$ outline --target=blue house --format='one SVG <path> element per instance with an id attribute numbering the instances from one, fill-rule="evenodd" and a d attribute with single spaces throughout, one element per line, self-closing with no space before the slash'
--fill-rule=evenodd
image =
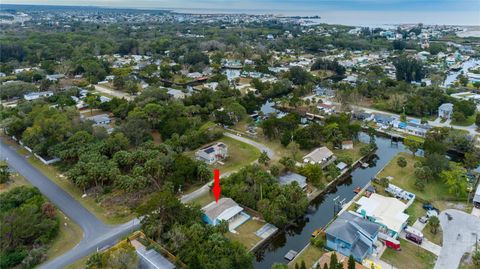
<path id="1" fill-rule="evenodd" d="M 380 225 L 364 219 L 360 216 L 349 212 L 345 212 L 340 215 L 335 220 L 326 230 L 327 248 L 338 252 L 346 256 L 352 255 L 356 261 L 361 262 L 369 255 L 372 254 L 380 227 Z"/>
<path id="2" fill-rule="evenodd" d="M 245 213 L 243 208 L 230 198 L 222 198 L 218 200 L 218 203 L 214 201 L 207 205 L 202 208 L 203 214 L 202 218 L 205 223 L 215 226 L 219 224 L 223 221 L 226 221 L 229 225 L 229 230 L 232 231 L 245 222 L 251 218 L 247 213 Z"/>

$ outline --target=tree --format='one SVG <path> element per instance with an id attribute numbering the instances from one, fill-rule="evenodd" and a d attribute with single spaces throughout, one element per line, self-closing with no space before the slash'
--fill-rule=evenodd
<path id="1" fill-rule="evenodd" d="M 402 168 L 406 167 L 407 166 L 407 162 L 405 158 L 403 157 L 399 157 L 397 160 L 397 165 Z"/>
<path id="2" fill-rule="evenodd" d="M 351 254 L 349 257 L 348 264 L 348 269 L 355 269 L 356 265 L 356 263 L 354 258 Z"/>
<path id="3" fill-rule="evenodd" d="M 439 217 L 433 216 L 431 218 L 430 216 L 429 223 L 430 230 L 433 234 L 437 234 L 439 226 L 440 226 L 440 222 L 438 218 Z"/>
<path id="4" fill-rule="evenodd" d="M 456 166 L 454 166 L 451 170 L 447 170 L 442 172 L 440 175 L 442 179 L 448 188 L 449 193 L 454 195 L 458 198 L 466 195 L 467 191 L 468 184 L 465 178 L 465 172 L 463 168 Z"/>
<path id="5" fill-rule="evenodd" d="M 480 266 L 480 250 L 476 250 L 472 255 L 472 258 L 474 265 L 479 266 Z"/>
<path id="6" fill-rule="evenodd" d="M 306 265 L 304 260 L 302 260 L 301 264 L 300 269 L 307 269 Z"/>
<path id="7" fill-rule="evenodd" d="M 287 148 L 290 152 L 292 156 L 292 158 L 296 160 L 297 159 L 297 155 L 300 149 L 300 148 L 299 144 L 294 141 L 293 141 L 288 144 Z"/>
<path id="8" fill-rule="evenodd" d="M 308 163 L 300 169 L 300 171 L 303 175 L 307 177 L 307 180 L 313 184 L 315 186 L 320 187 L 322 182 L 323 177 L 323 173 L 322 166 L 318 164 L 312 164 Z"/>
<path id="9" fill-rule="evenodd" d="M 90 113 L 92 116 L 93 110 L 93 109 L 97 107 L 101 102 L 100 101 L 99 96 L 95 95 L 88 95 L 85 101 L 90 109 Z"/>
<path id="10" fill-rule="evenodd" d="M 264 165 L 267 166 L 270 160 L 270 159 L 266 151 L 262 151 L 262 152 L 259 157 L 258 160 L 259 163 Z"/>
<path id="11" fill-rule="evenodd" d="M 135 248 L 128 240 L 126 240 L 109 249 L 102 257 L 103 263 L 105 268 L 133 269 L 139 268 L 139 260 Z"/>
<path id="12" fill-rule="evenodd" d="M 480 129 L 480 113 L 477 113 L 475 121 L 475 123 L 478 129 L 479 127 Z"/>
<path id="13" fill-rule="evenodd" d="M 458 111 L 454 111 L 456 112 L 453 112 L 452 116 L 452 120 L 455 122 L 464 122 L 466 119 L 464 114 Z"/>
<path id="14" fill-rule="evenodd" d="M 0 184 L 2 184 L 8 182 L 10 179 L 10 170 L 6 161 L 0 161 Z"/>
<path id="15" fill-rule="evenodd" d="M 416 153 L 421 147 L 421 142 L 415 137 L 411 136 L 407 136 L 404 140 L 404 145 L 411 151 L 414 158 Z"/>
<path id="16" fill-rule="evenodd" d="M 338 268 L 339 263 L 335 252 L 333 253 L 332 254 L 330 259 L 329 268 L 331 269 L 333 268 L 334 269 Z"/>

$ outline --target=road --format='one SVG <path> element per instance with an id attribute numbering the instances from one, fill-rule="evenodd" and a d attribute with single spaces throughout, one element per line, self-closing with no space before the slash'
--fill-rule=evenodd
<path id="1" fill-rule="evenodd" d="M 261 152 L 265 151 L 270 159 L 272 159 L 275 155 L 274 151 L 265 145 L 244 137 L 227 132 L 222 133 L 226 136 L 250 145 L 256 148 Z M 180 200 L 183 202 L 181 203 L 186 203 L 191 201 L 209 192 L 209 185 L 214 181 L 211 181 L 206 184 L 200 188 L 191 193 L 183 195 Z M 226 177 L 232 173 L 234 172 L 228 172 L 230 173 L 225 173 L 221 174 L 221 178 Z"/>
<path id="2" fill-rule="evenodd" d="M 34 167 L 21 155 L 17 153 L 15 149 L 5 143 L 2 138 L 0 145 L 0 159 L 4 159 L 8 161 L 9 166 L 26 178 L 31 184 L 35 186 L 53 203 L 70 218 L 76 222 L 81 227 L 84 232 L 84 237 L 78 245 L 64 254 L 45 264 L 40 265 L 38 268 L 63 268 L 81 258 L 96 250 L 112 244 L 120 238 L 139 228 L 139 220 L 135 219 L 127 223 L 116 226 L 107 225 L 99 220 L 76 200 Z"/>
<path id="3" fill-rule="evenodd" d="M 470 135 L 474 136 L 479 135 L 479 133 L 475 124 L 468 126 L 464 126 L 450 125 L 451 121 L 449 120 L 442 123 L 440 118 L 435 119 L 437 120 L 432 121 L 428 121 L 428 125 L 435 127 L 447 127 L 462 130 L 469 132 Z M 382 111 L 365 107 L 357 106 L 352 106 L 353 108 L 358 110 L 362 110 L 368 113 L 372 113 L 383 114 L 393 116 L 399 116 L 398 114 Z M 418 118 L 407 116 L 407 120 L 415 119 L 419 120 L 419 118 Z"/>
<path id="4" fill-rule="evenodd" d="M 472 251 L 476 241 L 480 236 L 480 218 L 455 209 L 448 209 L 440 213 L 439 217 L 440 223 L 443 233 L 443 246 L 436 262 L 434 269 L 457 268 L 464 253 Z M 451 217 L 449 221 L 448 214 Z"/>

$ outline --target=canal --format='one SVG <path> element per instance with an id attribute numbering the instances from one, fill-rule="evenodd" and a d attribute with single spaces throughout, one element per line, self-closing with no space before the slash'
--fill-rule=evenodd
<path id="1" fill-rule="evenodd" d="M 354 189 L 358 186 L 363 187 L 398 153 L 405 150 L 402 143 L 395 144 L 391 144 L 390 139 L 377 136 L 376 141 L 378 148 L 375 155 L 368 168 L 357 167 L 352 173 L 350 177 L 341 182 L 327 193 L 320 196 L 312 202 L 307 212 L 302 219 L 298 220 L 295 225 L 286 229 L 286 231 L 279 234 L 268 244 L 257 251 L 256 255 L 255 268 L 260 269 L 270 269 L 274 263 L 287 263 L 283 256 L 290 250 L 294 250 L 300 252 L 309 242 L 312 232 L 316 229 L 325 226 L 334 216 L 334 199 L 339 196 L 339 200 L 345 199 L 346 204 L 355 196 Z M 362 142 L 368 143 L 369 138 L 365 133 L 361 133 L 360 138 Z"/>

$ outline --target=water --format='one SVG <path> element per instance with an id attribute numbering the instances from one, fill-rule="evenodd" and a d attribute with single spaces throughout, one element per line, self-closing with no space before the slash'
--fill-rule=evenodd
<path id="1" fill-rule="evenodd" d="M 365 169 L 360 167 L 354 170 L 349 178 L 340 183 L 328 193 L 319 197 L 311 203 L 307 213 L 302 219 L 298 221 L 295 227 L 288 228 L 285 232 L 278 235 L 266 246 L 257 252 L 257 259 L 255 262 L 255 268 L 260 269 L 270 269 L 274 263 L 287 263 L 283 256 L 290 250 L 301 251 L 308 243 L 314 230 L 325 226 L 334 216 L 334 204 L 333 199 L 338 196 L 340 201 L 345 198 L 346 202 L 350 201 L 355 195 L 354 190 L 357 186 L 363 187 L 399 152 L 406 151 L 402 143 L 398 143 L 398 145 L 392 145 L 389 139 L 382 137 L 376 137 L 376 141 L 378 148 L 376 155 L 370 163 L 370 167 Z M 369 138 L 365 133 L 361 133 L 360 137 L 360 141 L 368 143 Z"/>
<path id="2" fill-rule="evenodd" d="M 275 108 L 275 102 L 271 101 L 273 100 L 268 100 L 261 106 L 260 111 L 262 111 L 265 116 L 274 113 L 272 114 L 276 114 L 276 118 L 280 118 L 284 116 L 288 114 Z"/>
<path id="3" fill-rule="evenodd" d="M 462 72 L 465 74 L 469 71 L 467 70 L 475 66 L 480 65 L 480 59 L 476 58 L 472 58 L 467 61 L 465 61 L 462 65 L 462 69 L 461 69 L 458 71 L 452 71 L 448 72 L 446 78 L 444 82 L 444 87 L 448 87 L 448 85 L 452 83 L 456 80 L 458 75 Z"/>

